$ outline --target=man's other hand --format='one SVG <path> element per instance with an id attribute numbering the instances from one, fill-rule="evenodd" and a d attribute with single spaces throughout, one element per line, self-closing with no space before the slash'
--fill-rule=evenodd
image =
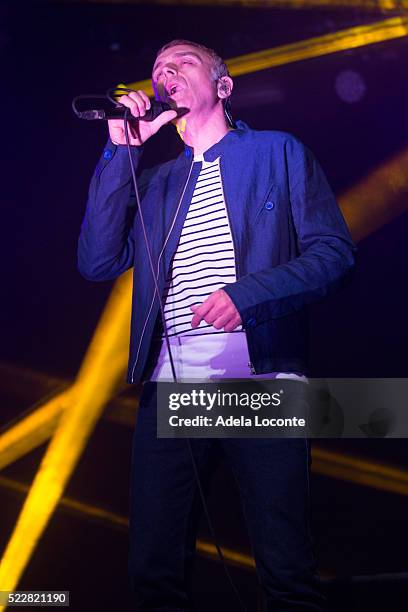
<path id="1" fill-rule="evenodd" d="M 192 328 L 197 328 L 203 319 L 209 324 L 212 324 L 215 329 L 220 329 L 224 328 L 224 331 L 229 332 L 233 331 L 236 327 L 242 323 L 240 315 L 229 295 L 224 290 L 220 289 L 211 294 L 202 304 L 189 306 L 194 313 L 191 323 Z"/>

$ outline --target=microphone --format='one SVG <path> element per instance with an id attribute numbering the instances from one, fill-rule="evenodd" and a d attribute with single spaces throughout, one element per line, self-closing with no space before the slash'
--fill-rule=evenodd
<path id="1" fill-rule="evenodd" d="M 93 109 L 82 111 L 75 111 L 78 118 L 88 120 L 99 120 L 124 119 L 126 111 L 128 111 L 126 119 L 136 121 L 134 120 L 152 121 L 158 117 L 162 113 L 168 110 L 175 110 L 179 112 L 183 110 L 184 115 L 187 109 L 173 109 L 168 103 L 155 100 L 151 100 L 151 109 L 147 109 L 145 115 L 142 117 L 134 117 L 126 106 L 122 105 L 108 109 Z"/>

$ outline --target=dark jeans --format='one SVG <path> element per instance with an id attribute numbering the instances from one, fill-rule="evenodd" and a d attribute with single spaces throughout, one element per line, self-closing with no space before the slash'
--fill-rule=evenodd
<path id="1" fill-rule="evenodd" d="M 231 438 L 218 440 L 197 438 L 190 440 L 196 463 L 205 487 L 210 473 L 212 450 L 215 444 L 221 444 L 238 484 L 259 578 L 265 593 L 268 611 L 320 611 L 324 609 L 324 598 L 320 590 L 310 529 L 310 493 L 309 489 L 310 441 L 304 438 L 290 439 L 246 439 Z M 185 439 L 158 439 L 156 432 L 156 383 L 145 383 L 139 408 L 133 443 L 131 488 L 129 578 L 141 611 L 174 611 L 194 609 L 190 588 L 197 526 L 201 507 L 189 451 Z M 231 594 L 231 610 L 240 609 Z"/>

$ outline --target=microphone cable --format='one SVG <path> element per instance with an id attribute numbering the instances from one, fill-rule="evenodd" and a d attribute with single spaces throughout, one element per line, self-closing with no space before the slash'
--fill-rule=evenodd
<path id="1" fill-rule="evenodd" d="M 168 349 L 173 379 L 174 383 L 178 384 L 166 323 L 162 301 L 154 266 L 146 231 L 140 200 L 137 184 L 135 169 L 131 153 L 129 133 L 129 121 L 130 109 L 127 107 L 124 115 L 124 130 L 130 165 L 134 190 L 144 239 L 149 261 L 149 264 L 154 282 L 155 292 L 157 295 L 160 307 L 160 311 L 167 348 Z M 228 568 L 216 535 L 215 530 L 209 512 L 201 482 L 197 466 L 192 449 L 190 440 L 187 436 L 186 439 L 199 493 L 208 525 L 218 554 L 229 582 L 242 610 L 246 612 L 246 607 L 234 582 Z"/>

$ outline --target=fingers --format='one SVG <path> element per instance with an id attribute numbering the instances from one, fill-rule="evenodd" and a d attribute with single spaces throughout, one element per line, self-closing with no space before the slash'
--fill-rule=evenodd
<path id="1" fill-rule="evenodd" d="M 124 145 L 127 143 L 124 128 L 124 124 L 123 120 L 116 120 L 109 120 L 108 123 L 110 137 L 113 143 L 119 145 Z M 137 145 L 141 143 L 139 131 L 139 127 L 136 123 L 129 122 L 127 127 L 129 131 L 130 139 L 131 144 Z"/>
<path id="2" fill-rule="evenodd" d="M 207 316 L 213 305 L 213 300 L 212 296 L 215 294 L 211 294 L 201 305 L 197 306 L 191 306 L 191 308 L 195 313 L 193 317 L 191 322 L 192 328 L 196 328 L 200 324 L 203 319 L 208 323 Z"/>
<path id="3" fill-rule="evenodd" d="M 142 117 L 146 114 L 146 110 L 150 109 L 151 103 L 149 98 L 143 90 L 139 90 L 134 92 L 130 92 L 120 97 L 118 101 L 121 104 L 129 108 L 131 112 L 134 117 Z"/>
<path id="4" fill-rule="evenodd" d="M 223 325 L 225 333 L 226 332 L 231 332 L 237 327 L 241 324 L 241 319 L 239 315 L 238 316 L 234 315 L 227 323 Z"/>
<path id="5" fill-rule="evenodd" d="M 147 110 L 151 107 L 150 99 L 144 91 L 140 90 L 121 96 L 118 100 L 119 103 L 130 109 L 132 116 L 137 117 L 141 117 L 145 115 Z M 114 144 L 126 144 L 126 138 L 124 132 L 124 124 L 122 118 L 108 121 L 109 130 L 111 139 Z M 142 143 L 138 126 L 129 123 L 128 127 L 130 132 L 131 144 L 135 144 L 138 145 Z"/>
<path id="6" fill-rule="evenodd" d="M 122 96 L 118 99 L 118 102 L 129 109 L 132 116 L 141 120 L 137 122 L 129 122 L 130 144 L 138 146 L 142 144 L 160 129 L 163 125 L 176 118 L 177 114 L 177 110 L 170 110 L 160 114 L 154 121 L 143 121 L 146 111 L 151 108 L 151 103 L 149 98 L 144 91 L 138 90 Z M 124 131 L 124 124 L 122 119 L 108 120 L 109 130 L 111 139 L 114 144 L 126 144 L 126 139 Z"/>
<path id="7" fill-rule="evenodd" d="M 169 111 L 165 111 L 158 116 L 151 124 L 153 130 L 156 131 L 162 127 L 165 124 L 169 122 L 177 117 L 177 111 L 173 110 L 167 110 Z"/>
<path id="8" fill-rule="evenodd" d="M 191 322 L 192 329 L 199 326 L 202 320 L 209 324 L 212 324 L 214 328 L 218 330 L 223 329 L 227 332 L 233 331 L 237 326 L 241 324 L 241 319 L 239 315 L 231 309 L 226 310 L 220 314 L 218 308 L 213 308 L 205 315 L 196 311 Z"/>
<path id="9" fill-rule="evenodd" d="M 212 294 L 200 305 L 192 305 L 191 309 L 194 313 L 191 323 L 193 329 L 197 327 L 203 319 L 207 324 L 212 324 L 215 329 L 223 329 L 228 332 L 231 331 L 241 324 L 241 317 L 230 297 L 222 290 L 218 290 Z"/>
<path id="10" fill-rule="evenodd" d="M 217 293 L 218 292 L 214 292 L 201 304 L 197 306 L 190 306 L 194 313 L 191 324 L 193 328 L 197 327 L 203 319 L 204 320 L 211 325 L 215 319 L 221 312 L 219 308 L 217 310 L 217 305 L 219 297 Z"/>

